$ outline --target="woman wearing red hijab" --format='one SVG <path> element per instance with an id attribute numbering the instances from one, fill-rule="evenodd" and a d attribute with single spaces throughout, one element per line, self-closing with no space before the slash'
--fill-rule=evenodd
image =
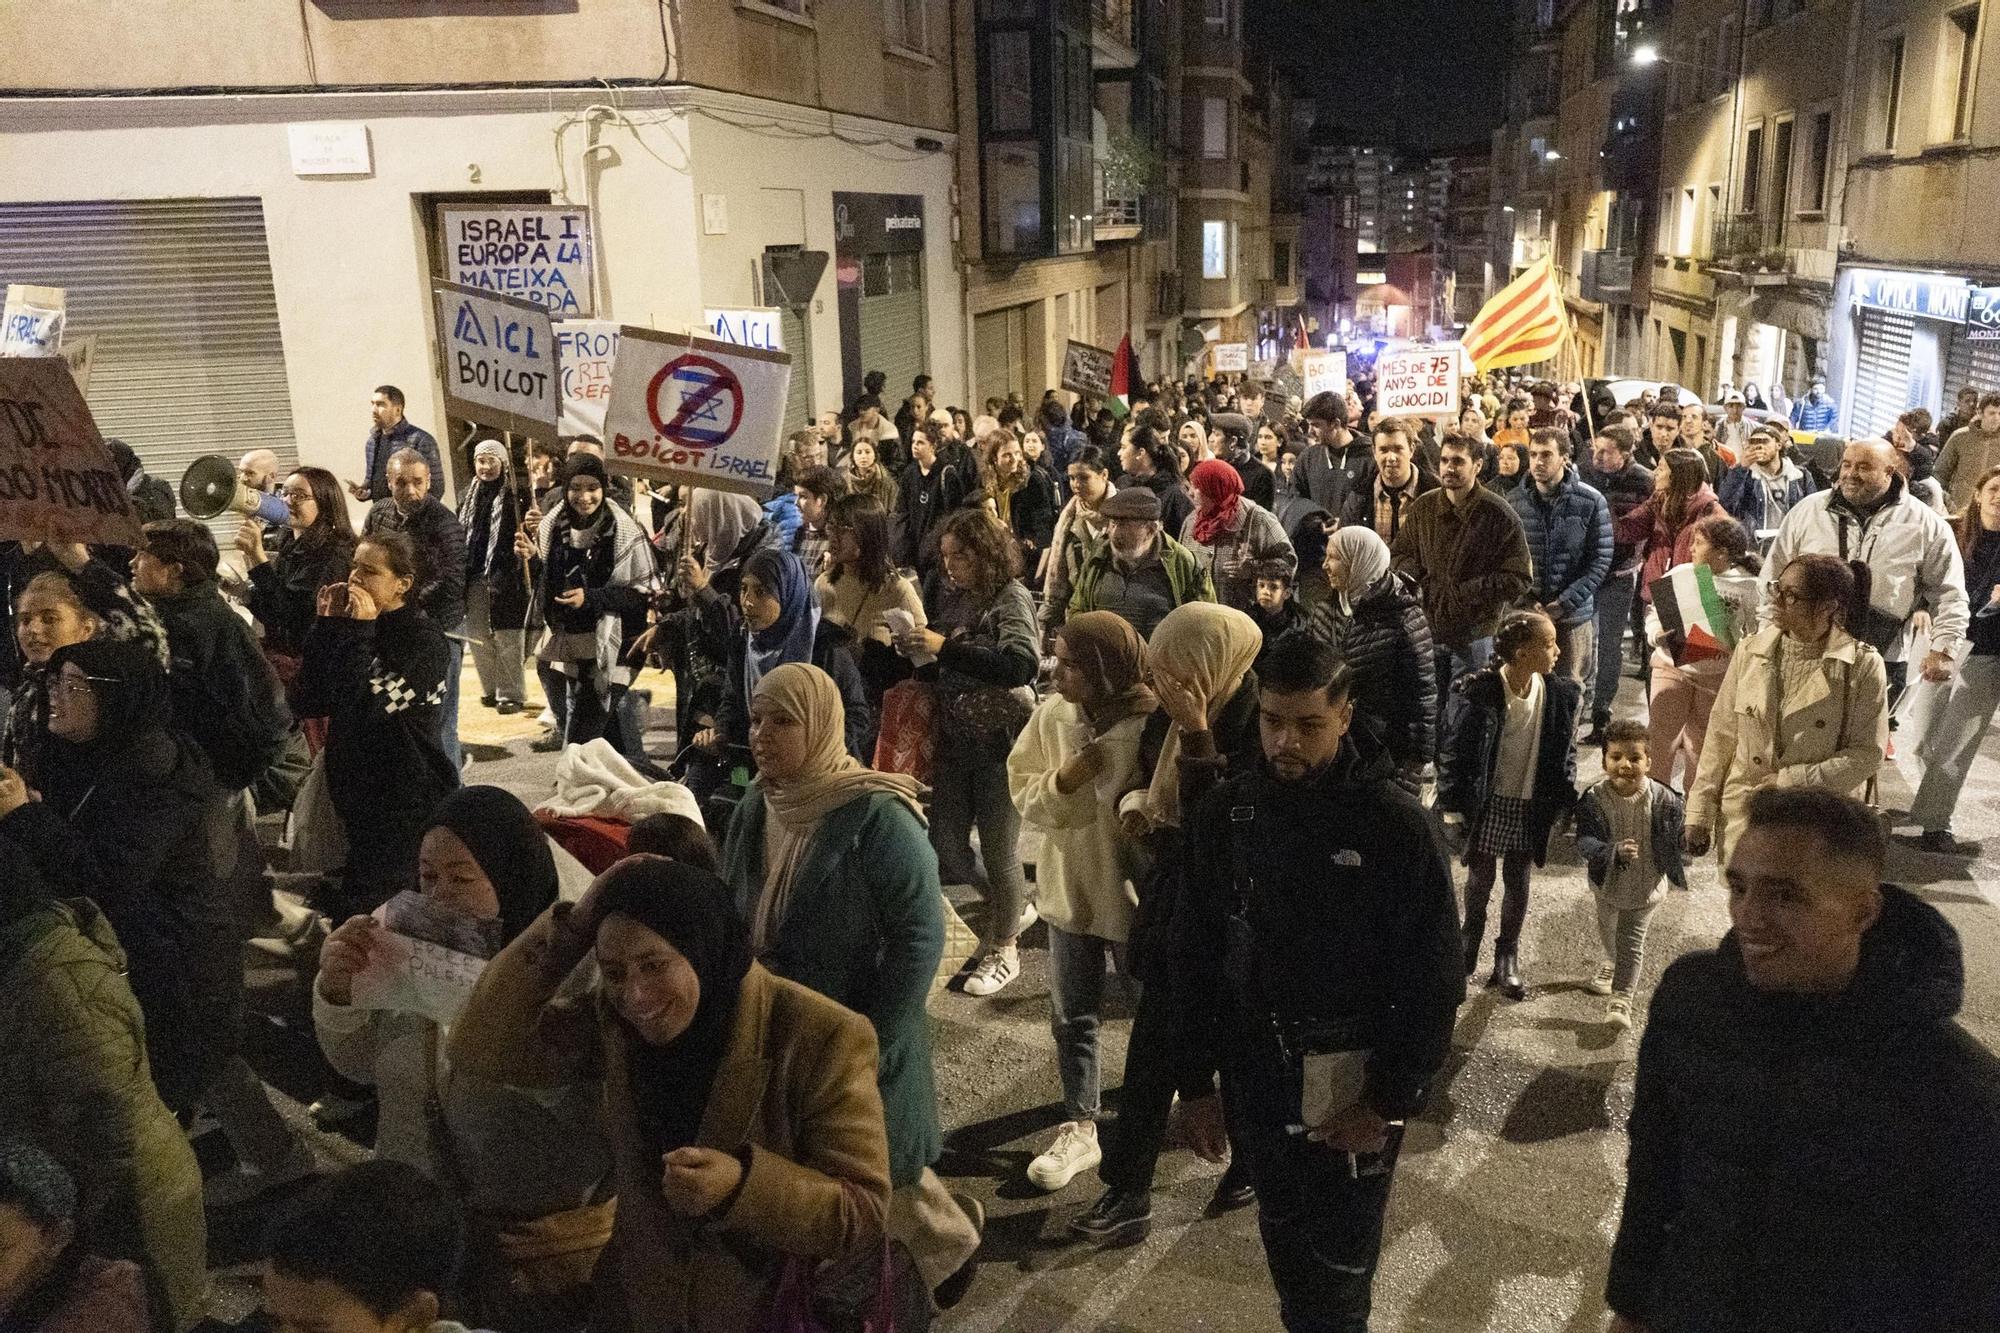
<path id="1" fill-rule="evenodd" d="M 1190 479 L 1196 494 L 1196 508 L 1184 523 L 1180 539 L 1212 576 L 1219 601 L 1246 612 L 1254 605 L 1257 571 L 1262 561 L 1278 561 L 1288 574 L 1296 572 L 1296 554 L 1279 521 L 1271 512 L 1244 496 L 1242 478 L 1229 463 L 1211 458 L 1195 466 Z"/>

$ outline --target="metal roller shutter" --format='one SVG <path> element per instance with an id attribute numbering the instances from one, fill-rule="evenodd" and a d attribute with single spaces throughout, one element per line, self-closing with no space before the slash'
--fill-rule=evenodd
<path id="1" fill-rule="evenodd" d="M 804 323 L 790 307 L 780 307 L 780 334 L 784 348 L 793 359 L 787 397 L 785 428 L 788 433 L 809 426 L 813 419 L 811 362 Z"/>
<path id="2" fill-rule="evenodd" d="M 859 314 L 861 360 L 864 371 L 880 370 L 887 379 L 883 395 L 885 411 L 893 413 L 895 403 L 907 394 L 916 375 L 926 373 L 925 303 L 922 283 L 920 253 L 868 255 L 864 259 L 864 284 Z"/>
<path id="3" fill-rule="evenodd" d="M 186 464 L 205 454 L 239 455 L 260 446 L 275 451 L 286 470 L 298 462 L 261 202 L 257 198 L 0 204 L 0 280 L 60 287 L 67 291 L 66 337 L 97 336 L 87 401 L 102 433 L 130 442 L 150 473 L 177 487 Z M 223 543 L 233 536 L 239 520 L 230 515 L 211 525 Z M 353 431 L 356 459 L 366 424 L 357 401 Z"/>
<path id="4" fill-rule="evenodd" d="M 1002 310 L 974 317 L 974 333 L 976 376 L 975 398 L 981 405 L 989 398 L 1006 398 L 1012 386 L 1011 362 L 1015 342 L 1010 327 L 1011 310 Z"/>
<path id="5" fill-rule="evenodd" d="M 1942 410 L 1947 413 L 1955 409 L 1955 394 L 1961 386 L 1972 385 L 1983 392 L 2000 391 L 2000 341 L 1969 341 L 1960 330 L 1954 334 L 1947 352 L 1947 365 L 1943 394 Z"/>
<path id="6" fill-rule="evenodd" d="M 1883 434 L 1909 405 L 1910 367 L 1915 326 L 1914 319 L 1870 309 L 1862 311 L 1854 399 L 1847 422 L 1849 435 L 1858 437 Z"/>

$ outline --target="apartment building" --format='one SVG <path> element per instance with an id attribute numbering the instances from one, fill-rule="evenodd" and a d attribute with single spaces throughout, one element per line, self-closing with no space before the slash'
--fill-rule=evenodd
<path id="1" fill-rule="evenodd" d="M 790 420 L 852 400 L 864 369 L 884 369 L 893 385 L 926 370 L 953 396 L 969 388 L 954 247 L 955 119 L 949 0 L 579 0 L 562 6 L 438 6 L 395 0 L 282 6 L 199 0 L 150 7 L 105 0 L 19 0 L 7 7 L 0 51 L 0 273 L 68 289 L 72 335 L 99 335 L 89 399 L 106 432 L 128 436 L 170 481 L 192 456 L 264 446 L 348 476 L 357 470 L 370 390 L 387 381 L 406 390 L 411 417 L 457 445 L 470 425 L 447 420 L 435 361 L 430 283 L 450 268 L 443 209 L 559 204 L 577 230 L 563 315 L 673 329 L 707 328 L 709 310 L 780 307 L 783 345 L 795 356 Z"/>

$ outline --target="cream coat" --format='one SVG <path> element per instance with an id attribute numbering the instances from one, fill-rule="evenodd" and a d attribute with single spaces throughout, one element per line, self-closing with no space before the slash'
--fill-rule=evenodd
<path id="1" fill-rule="evenodd" d="M 1686 824 L 1722 828 L 1721 851 L 1725 858 L 1745 825 L 1748 797 L 1759 786 L 1819 786 L 1858 797 L 1878 773 L 1888 738 L 1885 667 L 1879 652 L 1835 628 L 1820 663 L 1820 674 L 1790 711 L 1781 711 L 1776 649 L 1781 631 L 1769 627 L 1738 644 L 1713 707 L 1696 777 L 1688 794 Z"/>
<path id="2" fill-rule="evenodd" d="M 1135 887 L 1137 846 L 1121 834 L 1118 815 L 1119 798 L 1146 783 L 1138 751 L 1144 718 L 1128 718 L 1112 726 L 1100 740 L 1107 761 L 1095 781 L 1067 794 L 1057 789 L 1056 774 L 1089 740 L 1088 722 L 1076 704 L 1054 694 L 1037 706 L 1009 754 L 1007 767 L 1011 800 L 1023 818 L 1045 834 L 1036 864 L 1037 906 L 1041 915 L 1066 932 L 1123 943 L 1128 939 L 1138 901 Z"/>

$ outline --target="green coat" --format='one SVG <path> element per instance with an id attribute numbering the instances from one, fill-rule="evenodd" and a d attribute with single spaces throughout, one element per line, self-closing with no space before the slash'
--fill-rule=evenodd
<path id="1" fill-rule="evenodd" d="M 899 798 L 878 791 L 861 797 L 827 815 L 816 832 L 796 873 L 787 912 L 769 951 L 758 960 L 771 971 L 807 987 L 871 1019 L 879 1047 L 879 1085 L 885 1113 L 893 1185 L 912 1185 L 942 1152 L 926 1003 L 943 951 L 942 897 L 936 858 L 922 823 Z M 724 873 L 746 920 L 752 920 L 764 887 L 766 807 L 761 783 L 753 783 L 734 813 L 724 850 Z"/>
<path id="2" fill-rule="evenodd" d="M 1217 600 L 1213 579 L 1192 551 L 1171 536 L 1162 534 L 1161 560 L 1165 569 L 1176 607 L 1196 601 L 1211 602 Z M 1075 615 L 1095 609 L 1098 585 L 1113 563 L 1114 556 L 1108 540 L 1099 540 L 1090 547 L 1076 575 L 1068 604 L 1068 614 Z"/>
<path id="3" fill-rule="evenodd" d="M 0 1026 L 0 1128 L 39 1144 L 71 1170 L 79 1184 L 79 1239 L 92 1253 L 139 1263 L 178 1333 L 202 1318 L 207 1282 L 201 1176 L 190 1145 L 155 1090 L 147 1062 L 143 1020 L 124 975 L 125 957 L 107 920 L 88 900 L 15 900 L 0 921 L 0 990 L 9 1008 Z"/>

